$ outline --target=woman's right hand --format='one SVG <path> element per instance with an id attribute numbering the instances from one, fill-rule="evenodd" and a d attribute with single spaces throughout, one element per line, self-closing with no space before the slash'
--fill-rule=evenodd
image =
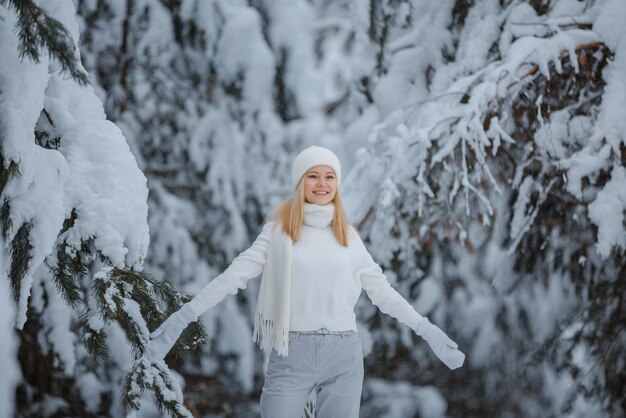
<path id="1" fill-rule="evenodd" d="M 186 303 L 177 311 L 168 317 L 150 336 L 151 340 L 148 346 L 148 353 L 153 361 L 162 360 L 175 343 L 182 332 L 190 323 L 197 320 L 197 315 L 189 303 Z"/>

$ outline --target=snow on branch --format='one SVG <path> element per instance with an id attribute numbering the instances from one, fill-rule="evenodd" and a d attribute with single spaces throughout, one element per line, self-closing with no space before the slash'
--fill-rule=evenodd
<path id="1" fill-rule="evenodd" d="M 145 356 L 137 359 L 134 363 L 131 371 L 127 376 L 124 382 L 123 389 L 123 403 L 132 410 L 139 410 L 140 406 L 140 397 L 144 390 L 149 390 L 154 393 L 159 408 L 165 411 L 171 416 L 177 418 L 193 418 L 192 414 L 186 409 L 183 403 L 183 397 L 182 392 L 174 377 L 169 369 L 163 361 L 152 362 Z"/>
<path id="2" fill-rule="evenodd" d="M 370 144 L 375 151 L 369 155 L 375 160 L 387 159 L 388 177 L 395 184 L 414 184 L 413 189 L 399 189 L 416 200 L 415 212 L 421 216 L 429 210 L 439 210 L 445 206 L 462 207 L 462 212 L 447 211 L 444 217 L 450 225 L 457 225 L 464 237 L 464 227 L 471 218 L 478 217 L 483 225 L 488 225 L 494 216 L 495 198 L 511 185 L 511 168 L 525 161 L 515 161 L 515 156 L 526 143 L 536 142 L 529 158 L 544 162 L 551 168 L 541 172 L 547 177 L 546 183 L 534 192 L 543 197 L 568 174 L 568 168 L 579 169 L 580 164 L 568 163 L 583 147 L 567 138 L 567 131 L 554 131 L 558 125 L 558 110 L 563 107 L 568 120 L 585 111 L 593 118 L 602 94 L 602 72 L 610 53 L 598 34 L 588 28 L 588 22 L 581 28 L 563 28 L 560 19 L 553 33 L 543 33 L 539 36 L 521 36 L 512 42 L 503 57 L 474 72 L 451 81 L 447 88 L 431 98 L 400 109 L 388 117 L 371 135 Z M 517 243 L 533 221 L 536 207 L 544 200 L 540 198 L 532 201 L 532 208 L 518 204 L 511 226 L 511 238 Z M 589 168 L 588 173 L 608 165 L 607 155 L 598 155 L 595 168 Z M 532 111 L 521 107 L 531 96 L 535 97 Z M 575 191 L 576 181 L 586 175 L 584 171 L 566 186 Z M 392 151 L 401 142 L 408 152 Z M 563 104 L 556 103 L 555 89 L 562 89 L 557 94 Z M 525 184 L 538 181 L 538 177 L 528 177 Z M 398 138 L 399 128 L 406 132 Z M 545 104 L 541 98 L 551 96 Z M 550 137 L 542 139 L 548 129 Z M 559 181 L 548 178 L 561 176 Z"/>
<path id="3" fill-rule="evenodd" d="M 83 323 L 86 330 L 83 334 L 87 347 L 92 349 L 92 356 L 97 357 L 102 355 L 103 337 L 102 322 L 116 321 L 121 327 L 135 355 L 135 361 L 124 383 L 123 402 L 126 407 L 135 410 L 139 409 L 139 397 L 146 389 L 153 392 L 159 407 L 174 417 L 184 417 L 191 416 L 182 404 L 182 395 L 179 385 L 163 361 L 151 361 L 147 353 L 150 332 L 148 326 L 154 329 L 167 317 L 192 298 L 174 291 L 169 284 L 155 280 L 145 274 L 128 270 L 105 268 L 94 277 L 92 285 L 98 312 L 91 312 Z M 205 328 L 198 322 L 193 322 L 187 329 L 185 336 L 179 339 L 174 346 L 174 354 L 180 355 L 182 350 L 201 346 L 206 340 Z M 165 304 L 165 311 L 161 311 L 160 304 Z"/>
<path id="4" fill-rule="evenodd" d="M 80 63 L 78 50 L 71 35 L 61 22 L 51 16 L 43 9 L 30 0 L 4 0 L 0 2 L 4 6 L 15 10 L 18 20 L 16 25 L 19 39 L 18 49 L 21 58 L 27 57 L 38 63 L 42 54 L 41 48 L 51 57 L 55 58 L 61 66 L 62 70 L 67 73 L 77 82 L 82 85 L 88 84 L 88 76 Z"/>
<path id="5" fill-rule="evenodd" d="M 11 250 L 7 275 L 17 304 L 17 327 L 22 329 L 28 318 L 36 329 L 40 316 L 56 334 L 52 342 L 42 340 L 44 354 L 50 351 L 66 360 L 68 371 L 74 366 L 74 323 L 79 322 L 82 343 L 95 360 L 107 361 L 107 324 L 113 322 L 119 325 L 137 362 L 128 379 L 144 375 L 145 386 L 137 388 L 153 390 L 158 404 L 174 416 L 190 416 L 183 406 L 179 386 L 164 364 L 150 363 L 147 369 L 145 355 L 150 333 L 169 314 L 190 298 L 179 294 L 167 285 L 141 273 L 149 243 L 146 181 L 120 129 L 106 118 L 102 104 L 91 85 L 64 78 L 61 73 L 68 65 L 80 74 L 82 70 L 75 43 L 78 32 L 74 6 L 71 2 L 57 2 L 45 10 L 30 1 L 3 3 L 11 6 L 0 18 L 0 55 L 4 56 L 0 76 L 0 130 L 2 137 L 0 144 L 0 216 L 4 241 Z M 190 327 L 188 340 L 182 339 L 176 343 L 175 352 L 204 343 L 204 328 L 197 323 Z M 133 391 L 125 394 L 130 408 L 138 406 Z M 63 313 L 63 321 L 53 314 L 52 300 Z M 20 58 L 19 51 L 30 50 L 32 60 Z M 28 316 L 29 305 L 36 308 L 34 314 Z M 41 48 L 48 49 L 48 55 L 39 53 Z M 55 56 L 59 60 L 51 61 L 47 55 Z M 33 286 L 35 276 L 39 286 Z M 93 276 L 89 271 L 100 271 Z"/>

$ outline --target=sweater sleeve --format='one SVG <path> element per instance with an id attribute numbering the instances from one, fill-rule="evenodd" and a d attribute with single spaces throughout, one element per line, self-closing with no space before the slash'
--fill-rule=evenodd
<path id="1" fill-rule="evenodd" d="M 236 294 L 238 290 L 246 288 L 247 282 L 251 279 L 259 276 L 263 271 L 266 260 L 267 251 L 271 235 L 271 229 L 274 222 L 268 222 L 264 226 L 261 232 L 250 247 L 241 253 L 234 259 L 226 270 L 210 282 L 189 302 L 197 315 L 199 316 L 203 313 L 217 304 L 229 294 Z"/>
<path id="2" fill-rule="evenodd" d="M 415 331 L 422 317 L 407 300 L 402 297 L 389 283 L 386 276 L 382 271 L 381 267 L 375 262 L 362 241 L 357 232 L 353 228 L 354 242 L 356 253 L 356 269 L 355 273 L 359 279 L 362 287 L 366 292 L 371 301 L 378 307 L 380 311 L 393 317 L 405 324 Z"/>

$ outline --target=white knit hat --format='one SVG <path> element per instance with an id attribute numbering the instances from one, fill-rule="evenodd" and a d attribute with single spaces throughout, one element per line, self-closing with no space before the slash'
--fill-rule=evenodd
<path id="1" fill-rule="evenodd" d="M 318 146 L 311 146 L 301 151 L 294 160 L 291 173 L 292 186 L 295 191 L 301 178 L 308 169 L 317 165 L 327 165 L 334 169 L 337 179 L 337 185 L 339 186 L 341 179 L 341 166 L 338 157 L 330 150 L 326 148 Z"/>

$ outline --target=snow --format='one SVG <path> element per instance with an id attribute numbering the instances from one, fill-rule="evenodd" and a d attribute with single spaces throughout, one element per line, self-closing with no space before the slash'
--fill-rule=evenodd
<path id="1" fill-rule="evenodd" d="M 148 329 L 147 325 L 141 313 L 139 304 L 135 301 L 131 299 L 125 298 L 122 308 L 124 311 L 135 325 L 138 332 L 145 344 L 149 343 L 149 337 L 150 333 Z"/>
<path id="2" fill-rule="evenodd" d="M 376 102 L 382 117 L 388 116 L 395 109 L 399 107 L 409 105 L 428 96 L 428 92 L 426 80 L 426 71 L 429 64 L 438 63 L 441 59 L 441 49 L 451 41 L 449 32 L 444 28 L 448 27 L 453 1 L 442 1 L 435 4 L 424 4 L 417 13 L 415 9 L 411 18 L 416 20 L 415 29 L 389 43 L 389 72 L 383 76 L 373 91 Z"/>
<path id="3" fill-rule="evenodd" d="M 218 315 L 218 320 L 219 326 L 227 328 L 228 332 L 224 333 L 223 337 L 218 339 L 216 347 L 218 353 L 226 355 L 233 354 L 237 356 L 239 360 L 235 369 L 231 371 L 242 385 L 245 391 L 252 391 L 254 382 L 255 350 L 256 347 L 250 338 L 252 331 L 245 317 L 240 313 L 234 298 L 228 297 L 220 306 L 220 311 Z"/>
<path id="4" fill-rule="evenodd" d="M 21 281 L 16 326 L 22 328 L 26 320 L 29 303 L 39 315 L 38 323 L 41 327 L 36 337 L 43 354 L 50 353 L 53 367 L 68 376 L 73 376 L 89 385 L 81 390 L 87 408 L 95 412 L 98 408 L 97 392 L 111 392 L 108 384 L 94 385 L 101 377 L 84 370 L 82 361 L 88 354 L 79 346 L 76 325 L 79 312 L 69 306 L 56 289 L 50 270 L 57 263 L 56 254 L 59 245 L 67 244 L 68 255 L 73 256 L 83 243 L 92 240 L 94 250 L 119 268 L 141 268 L 149 243 L 147 223 L 147 195 L 146 178 L 140 171 L 119 128 L 106 118 L 102 104 L 91 86 L 80 86 L 60 72 L 60 65 L 43 53 L 39 62 L 19 58 L 14 28 L 16 15 L 11 11 L 4 14 L 0 26 L 0 50 L 5 56 L 0 77 L 0 101 L 4 164 L 13 161 L 18 164 L 19 175 L 10 178 L 3 192 L 3 198 L 9 201 L 11 227 L 6 238 L 11 241 L 22 225 L 29 224 L 30 261 L 28 270 Z M 79 30 L 72 2 L 56 1 L 40 5 L 64 25 L 77 43 Z M 41 393 L 41 403 L 33 403 L 33 412 L 46 416 L 67 408 L 68 401 Z M 40 129 L 60 138 L 59 149 L 46 149 L 36 144 L 33 133 Z M 63 234 L 59 234 L 64 221 L 70 217 L 74 209 L 77 216 L 73 226 Z M 102 329 L 102 319 L 92 317 L 89 322 L 93 329 Z M 6 388 L 12 387 L 14 378 L 9 367 Z M 13 406 L 12 393 L 8 402 L 0 402 L 3 408 Z M 114 400 L 111 407 L 112 413 L 120 401 Z M 129 351 L 124 342 L 121 347 Z M 12 318 L 8 312 L 3 317 Z"/>
<path id="5" fill-rule="evenodd" d="M 97 248 L 117 266 L 140 266 L 146 253 L 149 241 L 147 226 L 146 181 L 136 164 L 120 131 L 113 123 L 106 121 L 102 106 L 91 87 L 82 87 L 58 74 L 58 64 L 43 59 L 38 63 L 20 60 L 16 50 L 17 40 L 12 28 L 15 23 L 14 13 L 8 13 L 1 26 L 0 43 L 1 52 L 6 56 L 0 80 L 3 93 L 0 102 L 4 135 L 8 140 L 3 146 L 5 161 L 13 160 L 19 162 L 20 176 L 13 179 L 7 184 L 4 193 L 11 203 L 12 228 L 7 238 L 11 239 L 23 223 L 32 223 L 30 237 L 32 246 L 30 268 L 22 281 L 17 324 L 20 329 L 26 320 L 26 313 L 33 273 L 53 249 L 63 222 L 74 207 L 79 214 L 77 225 L 68 232 L 67 239 L 69 244 L 79 249 L 81 241 L 93 237 Z M 54 122 L 56 131 L 63 139 L 59 150 L 42 149 L 32 141 L 33 130 L 44 106 Z M 67 25 L 77 40 L 78 32 L 72 4 L 48 4 L 48 9 L 55 12 L 61 20 L 66 19 Z"/>
<path id="6" fill-rule="evenodd" d="M 527 217 L 527 207 L 529 203 L 534 181 L 533 177 L 529 176 L 524 179 L 519 187 L 517 200 L 516 200 L 514 208 L 513 217 L 510 223 L 510 237 L 514 239 L 518 238 L 524 230 L 526 230 L 530 221 Z"/>
<path id="7" fill-rule="evenodd" d="M 160 394 L 164 402 L 169 403 L 176 400 L 174 408 L 178 414 L 184 417 L 192 417 L 191 413 L 182 405 L 182 392 L 174 374 L 170 372 L 163 360 L 152 362 L 146 357 L 140 357 L 133 363 L 130 384 L 130 396 L 139 398 L 144 386 L 151 388 Z"/>
<path id="8" fill-rule="evenodd" d="M 605 44 L 614 51 L 624 46 L 624 37 L 626 33 L 626 29 L 623 24 L 626 13 L 626 4 L 620 0 L 602 0 L 595 6 L 598 11 L 598 15 L 593 23 L 593 30 L 599 34 Z"/>
<path id="9" fill-rule="evenodd" d="M 88 372 L 79 377 L 77 384 L 80 391 L 81 397 L 86 406 L 86 410 L 91 413 L 96 414 L 100 407 L 102 394 L 105 389 L 95 374 L 90 372 Z"/>
<path id="10" fill-rule="evenodd" d="M 44 353 L 47 351 L 46 346 L 51 351 L 54 357 L 53 365 L 58 369 L 62 370 L 66 376 L 74 376 L 75 372 L 77 360 L 76 351 L 77 336 L 72 330 L 73 324 L 73 311 L 62 298 L 55 288 L 53 283 L 49 279 L 48 273 L 42 264 L 35 274 L 36 280 L 33 290 L 33 298 L 36 292 L 42 292 L 41 299 L 46 298 L 46 308 L 44 312 L 39 312 L 42 316 L 42 335 L 45 335 L 47 344 L 43 346 Z"/>
<path id="11" fill-rule="evenodd" d="M 421 313 L 425 316 L 428 316 L 434 309 L 439 300 L 441 300 L 442 294 L 442 290 L 439 283 L 433 278 L 429 277 L 421 282 L 419 290 L 419 297 L 414 301 L 413 305 L 417 311 Z"/>
<path id="12" fill-rule="evenodd" d="M 604 187 L 597 195 L 595 200 L 589 206 L 589 216 L 593 223 L 598 226 L 598 251 L 601 256 L 608 257 L 613 247 L 626 249 L 626 231 L 625 227 L 626 201 L 626 168 L 619 166 L 612 169 L 610 181 Z"/>
<path id="13" fill-rule="evenodd" d="M 293 90 L 298 99 L 297 106 L 300 111 L 306 114 L 319 110 L 327 93 L 322 86 L 321 91 L 318 86 L 323 85 L 324 81 L 321 74 L 316 70 L 320 64 L 316 59 L 313 52 L 314 46 L 314 25 L 319 23 L 311 18 L 315 16 L 311 6 L 308 2 L 301 0 L 282 0 L 278 1 L 268 2 L 267 7 L 275 22 L 269 31 L 270 42 L 275 50 L 286 55 L 283 57 L 275 57 L 285 59 L 293 70 L 285 74 L 285 82 L 289 88 Z"/>
<path id="14" fill-rule="evenodd" d="M 149 11 L 149 18 L 151 22 L 141 39 L 137 45 L 137 49 L 147 54 L 154 55 L 161 55 L 161 59 L 165 60 L 173 58 L 168 56 L 168 46 L 173 40 L 171 36 L 173 23 L 170 18 L 168 9 L 159 2 L 151 1 Z M 139 5 L 134 7 L 141 7 Z"/>
<path id="15" fill-rule="evenodd" d="M 51 416 L 64 410 L 68 407 L 69 403 L 64 399 L 60 397 L 52 396 L 45 394 L 44 398 L 39 407 L 35 411 L 39 413 L 39 415 L 44 416 Z"/>
<path id="16" fill-rule="evenodd" d="M 568 191 L 578 198 L 582 199 L 582 192 L 581 181 L 583 177 L 594 175 L 605 166 L 606 162 L 610 155 L 611 150 L 608 145 L 602 146 L 598 151 L 594 151 L 593 145 L 588 145 L 580 151 L 576 153 L 569 158 L 561 160 L 561 164 L 568 169 L 567 173 L 568 181 L 567 187 Z"/>
<path id="17" fill-rule="evenodd" d="M 437 389 L 433 387 L 416 387 L 406 382 L 399 382 L 391 384 L 379 379 L 369 379 L 366 386 L 367 390 L 371 390 L 375 395 L 373 399 L 368 402 L 372 405 L 366 405 L 367 407 L 377 411 L 377 416 L 381 418 L 392 418 L 412 416 L 445 417 L 447 406 L 446 402 Z"/>
<path id="18" fill-rule="evenodd" d="M 87 321 L 89 328 L 95 331 L 100 331 L 104 326 L 104 322 L 100 316 L 98 315 L 91 315 L 88 319 Z"/>
<path id="19" fill-rule="evenodd" d="M 3 272 L 0 276 L 0 336 L 0 370 L 2 370 L 2 378 L 0 378 L 0 416 L 7 417 L 13 416 L 14 406 L 15 387 L 21 381 L 21 374 L 17 360 L 17 354 L 18 342 L 16 334 L 14 333 L 15 313 L 14 302 L 10 296 L 8 279 L 4 273 L 7 263 L 7 258 L 4 252 L 4 242 L 0 237 L 0 271 Z"/>
<path id="20" fill-rule="evenodd" d="M 457 57 L 458 62 L 463 64 L 458 66 L 458 71 L 464 73 L 475 71 L 485 66 L 488 62 L 489 51 L 500 35 L 500 26 L 502 22 L 497 13 L 499 6 L 495 0 L 488 0 L 479 2 L 476 6 L 470 9 L 467 17 L 465 26 L 459 40 L 459 53 Z"/>
<path id="21" fill-rule="evenodd" d="M 38 65 L 27 60 L 21 61 L 17 51 L 17 37 L 13 29 L 17 19 L 13 13 L 3 14 L 3 19 L 0 23 L 0 53 L 4 56 L 0 82 L 0 124 L 2 128 L 3 146 L 2 150 L 5 163 L 12 160 L 20 162 L 20 177 L 6 185 L 3 195 L 11 200 L 11 216 L 13 222 L 7 238 L 9 242 L 24 222 L 28 222 L 37 217 L 37 222 L 33 222 L 32 234 L 38 242 L 31 252 L 31 269 L 26 274 L 22 281 L 17 314 L 17 327 L 21 329 L 26 320 L 27 303 L 34 269 L 50 251 L 63 220 L 62 203 L 59 190 L 69 171 L 57 152 L 42 150 L 32 142 L 33 130 L 44 101 L 44 91 L 48 81 L 47 69 L 48 61 L 44 56 Z"/>
<path id="22" fill-rule="evenodd" d="M 106 120 L 101 104 L 90 88 L 80 88 L 70 80 L 52 77 L 48 86 L 45 105 L 63 139 L 59 150 L 64 156 L 69 166 L 71 174 L 64 186 L 65 204 L 65 216 L 75 207 L 79 215 L 77 223 L 67 234 L 66 238 L 69 245 L 79 248 L 81 241 L 94 236 L 96 248 L 109 258 L 114 266 L 121 268 L 125 265 L 139 267 L 143 263 L 149 244 L 147 221 L 147 190 L 145 177 L 140 171 L 120 130 L 111 122 Z"/>
<path id="23" fill-rule="evenodd" d="M 226 21 L 217 47 L 216 58 L 218 65 L 217 69 L 223 77 L 225 83 L 230 83 L 242 89 L 242 94 L 245 99 L 251 102 L 270 105 L 267 101 L 269 91 L 268 89 L 274 77 L 274 68 L 271 53 L 267 46 L 259 36 L 250 36 L 247 42 L 240 42 L 241 33 L 252 34 L 260 34 L 261 30 L 259 16 L 251 7 L 227 6 L 224 10 Z"/>
<path id="24" fill-rule="evenodd" d="M 613 152 L 619 153 L 620 144 L 625 144 L 626 121 L 623 116 L 626 111 L 626 98 L 623 93 L 626 89 L 626 31 L 622 30 L 621 35 L 617 44 L 614 49 L 615 56 L 613 60 L 609 62 L 605 70 L 605 78 L 607 83 L 603 97 L 601 109 L 598 118 L 596 133 L 592 139 L 596 141 L 603 137 L 607 143 L 611 145 Z M 626 8 L 623 3 L 621 9 L 618 9 L 622 19 L 626 19 Z"/>

